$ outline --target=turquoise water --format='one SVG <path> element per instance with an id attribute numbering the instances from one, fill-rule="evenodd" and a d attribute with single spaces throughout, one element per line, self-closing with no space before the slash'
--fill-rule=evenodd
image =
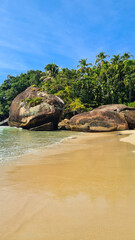
<path id="1" fill-rule="evenodd" d="M 36 149 L 43 148 L 47 146 L 52 144 L 59 143 L 62 139 L 70 137 L 71 137 L 78 134 L 73 132 L 67 131 L 48 131 L 34 132 L 17 128 L 5 127 L 0 127 L 0 162 L 12 160 L 16 158 L 18 156 L 31 152 Z"/>

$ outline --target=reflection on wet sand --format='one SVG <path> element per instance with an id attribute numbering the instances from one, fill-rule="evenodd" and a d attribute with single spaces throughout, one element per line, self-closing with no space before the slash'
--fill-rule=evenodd
<path id="1" fill-rule="evenodd" d="M 85 240 L 91 239 L 92 240 L 134 240 L 135 232 L 134 228 L 135 212 L 134 204 L 135 200 L 135 154 L 131 151 L 135 150 L 135 147 L 127 143 L 120 142 L 120 136 L 115 133 L 109 134 L 101 134 L 97 137 L 92 139 L 82 140 L 72 140 L 71 142 L 63 144 L 63 148 L 72 150 L 65 153 L 58 152 L 54 155 L 43 156 L 37 161 L 32 161 L 28 164 L 19 164 L 5 174 L 2 179 L 0 186 L 0 192 L 1 198 L 0 207 L 1 211 L 0 220 L 0 240 L 38 240 L 42 239 L 49 240 L 76 240 L 80 239 Z M 76 149 L 76 143 L 78 150 Z"/>

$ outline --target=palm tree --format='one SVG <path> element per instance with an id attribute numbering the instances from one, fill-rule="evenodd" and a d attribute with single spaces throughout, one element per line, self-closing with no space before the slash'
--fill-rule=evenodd
<path id="1" fill-rule="evenodd" d="M 96 57 L 97 58 L 95 62 L 95 64 L 99 63 L 100 61 L 102 66 L 105 61 L 104 58 L 105 60 L 108 56 L 109 58 L 109 55 L 105 55 L 105 52 L 103 52 L 99 53 Z"/>
<path id="2" fill-rule="evenodd" d="M 119 53 L 118 55 L 113 55 L 113 58 L 110 59 L 110 62 L 115 69 L 116 70 L 117 70 L 121 61 L 121 57 Z"/>
<path id="3" fill-rule="evenodd" d="M 80 59 L 82 60 L 78 61 L 79 63 L 80 64 L 76 66 L 79 67 L 80 67 L 79 70 L 81 73 L 85 73 L 86 71 L 87 66 L 91 66 L 90 65 L 92 66 L 92 64 L 90 63 L 87 64 L 87 58 L 85 59 Z"/>
<path id="4" fill-rule="evenodd" d="M 58 74 L 59 68 L 56 64 L 52 63 L 53 64 L 47 64 L 44 69 L 45 69 L 45 70 L 47 73 L 48 74 L 52 77 L 54 77 Z"/>
<path id="5" fill-rule="evenodd" d="M 126 74 L 125 73 L 125 77 L 124 81 L 126 89 L 128 89 L 128 101 L 131 102 L 132 100 L 132 93 L 134 89 L 135 83 L 135 60 L 127 60 L 124 65 L 124 69 Z"/>
<path id="6" fill-rule="evenodd" d="M 129 51 L 128 53 L 124 53 L 121 57 L 121 59 L 125 61 L 125 60 L 129 60 L 131 57 L 135 57 L 131 54 L 130 53 Z"/>
<path id="7" fill-rule="evenodd" d="M 113 82 L 112 81 L 113 91 L 113 95 L 114 103 L 122 103 L 123 101 L 123 96 L 124 80 L 124 74 L 125 76 L 124 69 L 124 62 L 120 54 L 116 54 L 118 55 L 113 55 L 113 58 L 110 59 L 111 67 L 112 74 L 112 78 Z"/>

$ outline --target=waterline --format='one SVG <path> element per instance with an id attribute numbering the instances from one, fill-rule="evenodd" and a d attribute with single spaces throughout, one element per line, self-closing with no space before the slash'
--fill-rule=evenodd
<path id="1" fill-rule="evenodd" d="M 80 134 L 78 133 L 74 133 L 70 131 L 42 131 L 36 132 L 38 131 L 32 131 L 24 130 L 20 128 L 8 127 L 0 127 L 0 161 L 1 163 L 7 161 L 15 159 L 19 156 L 32 152 L 37 149 L 44 148 L 50 145 L 59 143 L 65 138 L 71 137 L 74 135 Z"/>

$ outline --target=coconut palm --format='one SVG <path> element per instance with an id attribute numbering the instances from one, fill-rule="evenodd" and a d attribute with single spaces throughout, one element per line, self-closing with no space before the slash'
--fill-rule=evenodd
<path id="1" fill-rule="evenodd" d="M 59 68 L 56 64 L 52 63 L 53 64 L 48 64 L 44 67 L 46 68 L 44 68 L 48 75 L 51 75 L 49 76 L 54 77 L 58 74 Z"/>

